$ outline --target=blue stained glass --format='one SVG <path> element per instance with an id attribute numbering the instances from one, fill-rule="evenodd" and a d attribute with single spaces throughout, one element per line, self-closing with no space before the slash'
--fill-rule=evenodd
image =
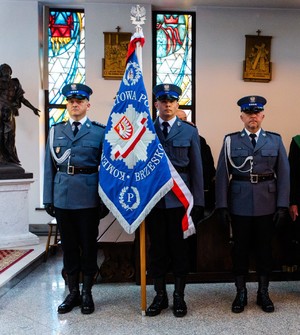
<path id="1" fill-rule="evenodd" d="M 85 17 L 83 12 L 78 12 L 54 9 L 50 9 L 49 14 L 48 37 L 48 77 L 49 105 L 57 105 L 66 103 L 65 98 L 61 93 L 62 87 L 69 83 L 75 82 L 78 83 L 85 83 Z M 49 127 L 54 123 L 62 121 L 68 117 L 65 109 L 56 108 L 49 111 Z"/>
<path id="2" fill-rule="evenodd" d="M 164 14 L 157 14 L 156 19 L 156 70 L 157 76 L 156 83 L 173 83 L 181 87 L 183 93 L 179 101 L 180 105 L 192 105 L 192 15 Z"/>

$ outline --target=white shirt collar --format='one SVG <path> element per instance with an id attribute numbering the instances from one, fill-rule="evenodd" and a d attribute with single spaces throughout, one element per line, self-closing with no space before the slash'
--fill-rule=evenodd
<path id="1" fill-rule="evenodd" d="M 256 138 L 257 140 L 259 136 L 261 131 L 261 127 L 255 134 L 256 134 Z M 245 132 L 246 132 L 249 137 L 251 133 L 252 132 L 249 132 L 245 127 Z"/>
<path id="2" fill-rule="evenodd" d="M 170 127 L 172 127 L 176 120 L 176 116 L 173 117 L 173 118 L 167 121 L 168 122 Z M 161 127 L 162 127 L 162 123 L 165 122 L 160 116 L 159 118 L 159 122 Z"/>
<path id="3" fill-rule="evenodd" d="M 86 121 L 87 119 L 87 116 L 84 116 L 81 120 L 77 121 L 81 123 L 82 126 Z M 75 120 L 70 117 L 69 120 L 70 124 L 72 125 Z"/>

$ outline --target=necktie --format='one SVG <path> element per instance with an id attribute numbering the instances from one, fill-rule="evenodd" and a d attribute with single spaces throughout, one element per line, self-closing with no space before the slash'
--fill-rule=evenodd
<path id="1" fill-rule="evenodd" d="M 169 124 L 168 122 L 162 122 L 163 127 L 163 131 L 162 131 L 165 137 L 166 138 L 168 134 L 168 130 Z"/>
<path id="2" fill-rule="evenodd" d="M 76 136 L 77 132 L 78 134 L 80 122 L 74 121 L 76 122 L 73 122 L 74 129 L 73 132 L 74 136 Z"/>
<path id="3" fill-rule="evenodd" d="M 251 137 L 251 142 L 254 148 L 256 145 L 256 141 L 255 137 L 256 139 L 256 134 L 252 134 L 248 135 Z"/>

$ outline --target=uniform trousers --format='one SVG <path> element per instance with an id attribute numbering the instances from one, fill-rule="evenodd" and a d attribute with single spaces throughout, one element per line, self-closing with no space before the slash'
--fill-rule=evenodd
<path id="1" fill-rule="evenodd" d="M 249 261 L 252 251 L 254 252 L 256 267 L 256 271 L 258 275 L 268 275 L 272 270 L 272 243 L 274 228 L 273 215 L 255 216 L 245 216 L 231 215 L 232 221 L 231 223 L 232 227 L 233 241 L 234 241 L 232 254 L 233 262 L 233 272 L 235 276 L 246 275 L 249 270 Z"/>
<path id="2" fill-rule="evenodd" d="M 64 269 L 68 275 L 72 275 L 81 272 L 85 275 L 89 276 L 93 276 L 98 272 L 97 257 L 97 243 L 99 219 L 99 213 L 98 208 L 78 209 L 73 210 L 67 209 L 55 208 L 55 214 L 61 238 L 63 253 L 63 257 Z"/>
<path id="3" fill-rule="evenodd" d="M 150 276 L 154 279 L 165 277 L 170 267 L 175 277 L 185 277 L 189 271 L 188 240 L 183 238 L 182 221 L 185 211 L 183 207 L 173 208 L 168 209 L 162 208 L 154 208 L 146 218 L 147 231 L 150 239 L 149 256 L 149 270 Z"/>

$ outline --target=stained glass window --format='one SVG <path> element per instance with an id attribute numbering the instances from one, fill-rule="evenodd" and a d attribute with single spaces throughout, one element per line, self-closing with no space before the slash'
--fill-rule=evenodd
<path id="1" fill-rule="evenodd" d="M 174 83 L 182 89 L 182 94 L 179 102 L 180 108 L 185 110 L 189 117 L 189 120 L 195 121 L 195 117 L 194 108 L 195 104 L 194 55 L 195 46 L 193 42 L 194 30 L 194 13 L 172 12 L 153 12 L 153 34 L 154 38 L 153 42 L 155 55 L 153 55 L 154 65 L 154 85 L 164 83 Z"/>
<path id="2" fill-rule="evenodd" d="M 49 121 L 48 126 L 67 119 L 68 117 L 65 107 L 66 102 L 64 97 L 61 92 L 62 87 L 67 84 L 72 82 L 79 83 L 85 83 L 85 18 L 83 10 L 57 9 L 49 8 L 48 36 L 48 88 L 46 100 L 46 109 L 48 112 Z"/>

